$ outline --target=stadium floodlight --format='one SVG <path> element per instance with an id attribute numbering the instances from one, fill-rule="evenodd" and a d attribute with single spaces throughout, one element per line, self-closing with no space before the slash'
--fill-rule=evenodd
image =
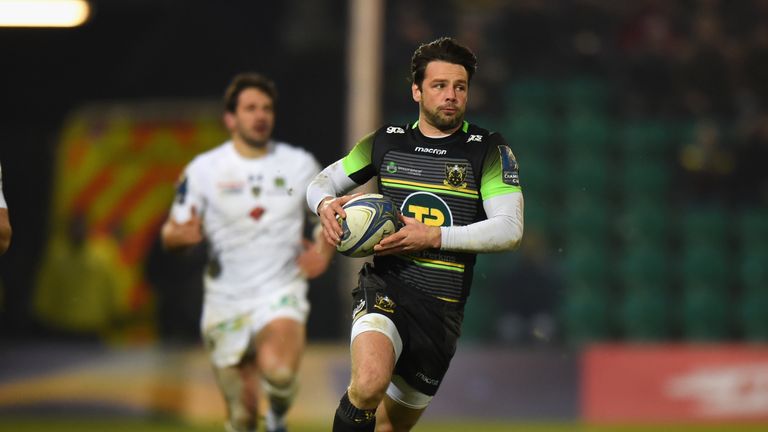
<path id="1" fill-rule="evenodd" d="M 0 27 L 75 27 L 83 24 L 88 18 L 90 14 L 90 6 L 87 0 L 0 0 Z"/>

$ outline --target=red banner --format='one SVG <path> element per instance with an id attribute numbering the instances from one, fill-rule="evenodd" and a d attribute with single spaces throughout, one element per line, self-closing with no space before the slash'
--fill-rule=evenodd
<path id="1" fill-rule="evenodd" d="M 582 359 L 581 391 L 582 417 L 589 422 L 599 423 L 614 422 L 659 422 L 680 421 L 731 422 L 736 421 L 755 422 L 768 420 L 768 346 L 714 345 L 596 345 L 584 351 Z"/>

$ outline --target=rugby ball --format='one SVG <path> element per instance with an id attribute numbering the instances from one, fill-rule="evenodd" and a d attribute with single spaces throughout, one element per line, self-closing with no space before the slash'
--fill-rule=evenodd
<path id="1" fill-rule="evenodd" d="M 342 219 L 337 217 L 342 228 L 343 232 L 340 242 L 337 246 L 337 251 L 344 255 L 351 257 L 364 257 L 374 254 L 373 248 L 385 237 L 397 231 L 400 223 L 398 217 L 399 211 L 392 201 L 380 194 L 363 194 L 351 200 L 343 206 L 346 216 Z"/>

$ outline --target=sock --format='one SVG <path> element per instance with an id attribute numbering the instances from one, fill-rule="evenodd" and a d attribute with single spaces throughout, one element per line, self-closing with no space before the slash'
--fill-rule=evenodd
<path id="1" fill-rule="evenodd" d="M 290 407 L 296 394 L 298 387 L 297 381 L 295 379 L 286 386 L 280 387 L 275 386 L 265 379 L 262 379 L 262 386 L 269 398 L 270 403 L 270 407 L 265 418 L 267 430 L 274 430 L 285 426 L 285 422 L 284 418 L 286 413 Z"/>
<path id="2" fill-rule="evenodd" d="M 285 419 L 284 415 L 279 415 L 275 413 L 271 408 L 265 416 L 265 420 L 266 430 L 269 431 L 277 430 L 281 428 L 285 428 Z"/>
<path id="3" fill-rule="evenodd" d="M 375 410 L 366 410 L 356 408 L 350 401 L 347 392 L 345 392 L 335 413 L 332 432 L 373 432 L 375 428 Z"/>

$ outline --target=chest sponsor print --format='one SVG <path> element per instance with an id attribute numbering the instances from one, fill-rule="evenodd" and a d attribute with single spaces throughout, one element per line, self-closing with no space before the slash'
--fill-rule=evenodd
<path id="1" fill-rule="evenodd" d="M 417 192 L 407 196 L 403 202 L 401 209 L 402 214 L 408 217 L 412 217 L 429 226 L 453 226 L 453 220 L 452 212 L 446 202 L 438 196 L 429 192 Z"/>

